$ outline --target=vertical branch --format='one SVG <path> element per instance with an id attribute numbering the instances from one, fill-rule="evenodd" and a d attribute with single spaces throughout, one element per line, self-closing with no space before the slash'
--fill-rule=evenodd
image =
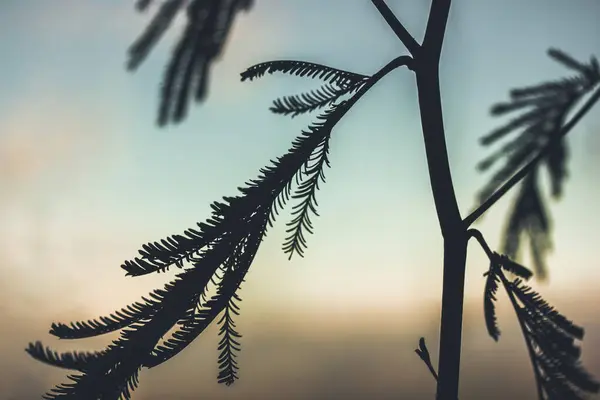
<path id="1" fill-rule="evenodd" d="M 453 186 L 446 145 L 439 80 L 439 63 L 451 0 L 432 0 L 424 41 L 420 47 L 393 14 L 383 0 L 371 0 L 395 33 L 411 52 L 415 60 L 413 69 L 416 75 L 421 122 L 431 186 L 444 244 L 443 283 L 440 342 L 439 357 L 437 398 L 445 400 L 458 400 L 461 344 L 466 254 L 468 237 L 466 227 L 461 218 Z"/>
<path id="2" fill-rule="evenodd" d="M 452 182 L 445 137 L 439 80 L 439 63 L 451 0 L 433 0 L 422 47 L 417 57 L 415 69 L 422 126 L 431 186 L 441 231 L 444 238 L 443 284 L 440 339 L 437 393 L 437 399 L 450 400 L 458 400 L 461 347 L 466 254 L 468 237 L 465 226 L 462 222 Z"/>
<path id="3" fill-rule="evenodd" d="M 462 226 L 460 214 L 453 186 L 449 163 L 445 137 L 439 80 L 439 63 L 443 40 L 451 0 L 433 0 L 422 48 L 415 60 L 418 95 L 423 133 L 431 186 L 441 230 L 444 237 L 453 236 L 458 226 Z"/>

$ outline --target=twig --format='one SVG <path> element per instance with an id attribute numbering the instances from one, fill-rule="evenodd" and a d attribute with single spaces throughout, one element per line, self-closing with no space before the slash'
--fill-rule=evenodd
<path id="1" fill-rule="evenodd" d="M 416 351 L 415 352 L 421 359 L 426 365 L 437 382 L 438 380 L 438 376 L 431 362 L 429 352 L 426 346 L 424 337 L 421 337 L 419 341 L 419 348 L 414 350 Z"/>
<path id="2" fill-rule="evenodd" d="M 479 243 L 486 254 L 490 260 L 490 261 L 494 261 L 494 254 L 493 252 L 485 240 L 482 233 L 479 230 L 475 229 L 468 229 L 467 232 L 468 237 L 472 238 L 471 237 L 476 239 Z"/>
<path id="3" fill-rule="evenodd" d="M 415 58 L 421 47 L 417 42 L 396 17 L 387 5 L 384 0 L 372 0 L 373 4 L 378 10 L 390 27 L 413 56 Z"/>

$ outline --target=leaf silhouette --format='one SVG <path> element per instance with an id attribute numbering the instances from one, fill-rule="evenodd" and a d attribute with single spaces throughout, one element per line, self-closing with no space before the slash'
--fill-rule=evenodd
<path id="1" fill-rule="evenodd" d="M 354 91 L 359 89 L 363 81 L 359 83 L 339 88 L 331 84 L 326 84 L 315 90 L 305 93 L 283 97 L 274 101 L 273 105 L 270 109 L 273 113 L 285 115 L 290 115 L 292 118 L 296 116 L 317 110 L 323 107 L 331 105 L 341 97 Z"/>
<path id="2" fill-rule="evenodd" d="M 563 192 L 564 183 L 568 176 L 567 165 L 569 153 L 566 141 L 556 135 L 565 123 L 567 115 L 581 99 L 600 82 L 600 73 L 596 59 L 592 58 L 589 63 L 581 63 L 562 51 L 552 48 L 548 52 L 550 57 L 578 73 L 578 75 L 523 88 L 511 89 L 510 94 L 511 98 L 509 102 L 496 104 L 491 109 L 492 115 L 500 116 L 516 112 L 522 113 L 480 139 L 484 146 L 492 145 L 512 134 L 519 133 L 503 144 L 478 164 L 479 171 L 488 171 L 502 159 L 504 164 L 496 169 L 490 180 L 479 192 L 479 202 L 483 202 L 528 162 L 543 147 L 550 143 L 551 150 L 543 161 L 521 184 L 521 189 L 510 212 L 503 236 L 502 251 L 512 258 L 518 259 L 522 238 L 528 236 L 537 279 L 544 280 L 547 275 L 546 257 L 551 247 L 550 217 L 546 212 L 546 198 L 541 194 L 539 176 L 540 165 L 544 165 L 549 174 L 551 186 L 551 196 L 555 199 L 559 199 Z"/>
<path id="3" fill-rule="evenodd" d="M 128 54 L 127 68 L 132 71 L 138 68 L 168 29 L 179 12 L 185 7 L 187 22 L 180 38 L 174 49 L 163 77 L 157 123 L 161 127 L 171 123 L 179 123 L 186 117 L 192 97 L 196 102 L 203 102 L 207 95 L 210 70 L 213 63 L 221 55 L 236 14 L 242 10 L 249 10 L 253 4 L 253 0 L 220 0 L 216 1 L 196 0 L 165 0 L 146 29 L 130 48 Z M 151 0 L 141 0 L 136 3 L 137 10 L 144 11 L 151 5 Z"/>
<path id="4" fill-rule="evenodd" d="M 506 271 L 526 280 L 530 279 L 534 275 L 529 269 L 518 263 L 512 260 L 506 255 L 502 254 L 500 255 L 496 253 L 495 254 L 496 259 L 499 266 Z"/>
<path id="5" fill-rule="evenodd" d="M 38 341 L 34 343 L 30 343 L 26 351 L 30 355 L 37 360 L 56 367 L 81 371 L 86 371 L 89 365 L 103 355 L 103 352 L 67 352 L 59 353 L 43 346 L 41 342 Z"/>
<path id="6" fill-rule="evenodd" d="M 258 178 L 247 182 L 246 186 L 239 189 L 241 195 L 213 203 L 213 216 L 198 226 L 198 230 L 188 230 L 182 235 L 175 235 L 161 241 L 144 245 L 139 257 L 121 265 L 132 276 L 163 271 L 174 265 L 185 269 L 162 289 L 153 291 L 150 295 L 151 300 L 136 303 L 109 316 L 85 322 L 53 325 L 53 332 L 59 336 L 72 338 L 93 336 L 120 329 L 120 337 L 94 357 L 88 356 L 81 374 L 68 376 L 71 382 L 59 385 L 46 395 L 47 399 L 72 398 L 130 398 L 130 393 L 137 385 L 139 372 L 143 367 L 152 368 L 173 357 L 190 344 L 220 314 L 225 312 L 226 318 L 221 320 L 223 336 L 220 343 L 219 382 L 230 384 L 238 377 L 235 354 L 239 349 L 238 335 L 230 315 L 238 311 L 234 302 L 236 293 L 251 265 L 268 226 L 272 225 L 280 210 L 291 198 L 301 200 L 295 215 L 300 216 L 307 210 L 314 212 L 314 195 L 325 164 L 329 138 L 333 128 L 362 95 L 389 71 L 406 63 L 406 59 L 401 56 L 375 75 L 349 99 L 333 105 L 293 142 L 289 151 L 261 170 Z M 46 362 L 67 365 L 70 356 L 44 352 L 41 344 L 30 345 L 32 356 Z M 301 231 L 308 226 L 307 215 L 298 220 Z M 211 283 L 217 286 L 216 293 L 208 298 L 207 289 Z M 302 241 L 298 241 L 294 251 L 306 244 Z M 188 268 L 184 268 L 184 261 L 193 264 Z M 162 339 L 174 329 L 167 339 Z M 298 187 L 293 191 L 294 181 Z"/>
<path id="7" fill-rule="evenodd" d="M 552 48 L 548 50 L 548 55 L 568 68 L 572 69 L 579 73 L 591 81 L 596 80 L 600 74 L 600 70 L 597 59 L 595 57 L 591 57 L 589 64 L 582 63 L 578 61 L 566 53 L 559 49 Z"/>
<path id="8" fill-rule="evenodd" d="M 591 377 L 581 364 L 580 359 L 581 352 L 580 347 L 575 344 L 575 340 L 583 340 L 584 330 L 566 318 L 553 308 L 537 293 L 517 279 L 513 282 L 508 282 L 503 276 L 503 282 L 517 314 L 530 354 L 531 361 L 534 369 L 540 399 L 584 399 L 587 393 L 598 393 L 600 389 L 600 384 Z"/>
<path id="9" fill-rule="evenodd" d="M 236 360 L 237 354 L 241 349 L 241 344 L 239 340 L 242 336 L 237 332 L 235 323 L 233 320 L 233 315 L 239 315 L 239 309 L 234 300 L 241 301 L 238 295 L 234 294 L 230 300 L 221 318 L 217 323 L 222 326 L 219 331 L 221 338 L 218 348 L 220 352 L 218 359 L 219 367 L 218 382 L 223 383 L 228 386 L 234 383 L 238 377 L 237 372 L 239 368 Z"/>
<path id="10" fill-rule="evenodd" d="M 500 334 L 497 322 L 495 307 L 495 302 L 497 299 L 496 295 L 500 281 L 500 277 L 498 276 L 499 270 L 499 266 L 495 263 L 491 261 L 489 270 L 486 273 L 486 282 L 484 292 L 484 317 L 488 334 L 496 341 L 498 341 Z"/>
<path id="11" fill-rule="evenodd" d="M 241 81 L 252 80 L 262 77 L 267 73 L 272 74 L 276 72 L 302 77 L 313 78 L 317 78 L 326 83 L 334 84 L 340 87 L 352 86 L 361 82 L 368 78 L 367 76 L 338 69 L 319 64 L 304 61 L 286 60 L 280 60 L 260 63 L 250 67 L 241 74 Z"/>
<path id="12" fill-rule="evenodd" d="M 171 25 L 177 14 L 185 4 L 186 0 L 166 0 L 161 5 L 159 9 L 143 33 L 131 46 L 128 51 L 129 58 L 127 64 L 128 70 L 134 70 L 138 68 Z M 137 2 L 136 6 L 140 11 L 144 11 L 150 6 L 150 0 L 141 1 Z"/>
<path id="13" fill-rule="evenodd" d="M 136 302 L 131 305 L 116 312 L 107 317 L 100 317 L 99 319 L 84 321 L 73 322 L 69 324 L 53 323 L 51 327 L 50 333 L 62 339 L 76 339 L 96 336 L 118 330 L 130 325 L 138 321 L 152 317 L 160 309 L 160 301 L 163 299 L 166 292 L 162 290 L 157 290 L 149 294 L 151 299 L 142 298 L 144 302 Z"/>
<path id="14" fill-rule="evenodd" d="M 160 294 L 160 307 L 151 318 L 135 322 L 121 330 L 120 337 L 110 345 L 96 358 L 88 362 L 83 374 L 68 376 L 72 383 L 62 384 L 53 389 L 53 393 L 48 393 L 47 398 L 52 399 L 70 396 L 77 398 L 116 398 L 121 395 L 128 399 L 130 391 L 134 389 L 137 384 L 137 376 L 149 354 L 161 337 L 165 335 L 177 321 L 186 318 L 195 307 L 198 299 L 198 285 L 202 288 L 208 283 L 216 268 L 205 262 L 200 268 L 198 265 L 179 274 L 174 281 L 166 285 L 164 290 Z M 221 253 L 216 253 L 211 261 L 216 265 L 226 249 L 221 246 Z"/>
<path id="15" fill-rule="evenodd" d="M 196 337 L 202 333 L 219 314 L 225 310 L 241 284 L 250 267 L 266 229 L 270 210 L 268 209 L 256 214 L 254 222 L 255 228 L 250 230 L 248 235 L 233 252 L 229 262 L 221 270 L 223 276 L 218 278 L 219 282 L 217 293 L 208 300 L 201 308 L 178 322 L 178 328 L 171 338 L 156 346 L 148 357 L 144 365 L 151 368 L 160 364 L 175 356 L 189 345 Z"/>
<path id="16" fill-rule="evenodd" d="M 487 277 L 484 292 L 484 318 L 489 335 L 497 342 L 501 333 L 498 327 L 495 305 L 497 292 L 501 279 L 500 275 L 502 269 L 524 279 L 529 279 L 533 275 L 531 271 L 525 267 L 513 261 L 507 256 L 503 254 L 491 253 L 490 267 L 488 271 L 483 275 Z"/>
<path id="17" fill-rule="evenodd" d="M 301 180 L 291 198 L 295 200 L 301 200 L 292 209 L 292 215 L 293 219 L 287 223 L 288 229 L 285 231 L 289 234 L 283 245 L 283 251 L 288 254 L 290 259 L 295 251 L 301 258 L 307 245 L 305 233 L 313 234 L 313 225 L 310 216 L 311 213 L 318 217 L 316 196 L 316 192 L 319 188 L 319 181 L 325 182 L 325 178 L 323 170 L 325 165 L 330 166 L 328 158 L 329 144 L 329 136 L 320 145 L 311 156 L 311 164 L 305 164 Z"/>
<path id="18" fill-rule="evenodd" d="M 545 207 L 539 192 L 538 183 L 536 179 L 538 171 L 534 171 L 524 179 L 519 192 L 513 206 L 504 235 L 504 240 L 502 246 L 502 251 L 512 258 L 518 258 L 520 253 L 521 241 L 522 236 L 527 236 L 534 265 L 535 274 L 543 280 L 546 276 L 546 271 L 545 256 L 552 248 L 552 244 L 550 234 L 550 224 Z"/>

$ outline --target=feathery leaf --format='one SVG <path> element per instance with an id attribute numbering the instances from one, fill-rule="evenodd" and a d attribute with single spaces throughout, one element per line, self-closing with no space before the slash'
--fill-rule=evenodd
<path id="1" fill-rule="evenodd" d="M 503 252 L 513 258 L 517 257 L 522 237 L 528 236 L 537 278 L 544 279 L 547 271 L 545 260 L 547 254 L 551 247 L 549 224 L 550 218 L 545 209 L 545 198 L 541 195 L 538 170 L 540 165 L 545 165 L 550 175 L 551 196 L 556 199 L 560 198 L 567 176 L 568 147 L 565 139 L 555 137 L 564 124 L 568 114 L 582 97 L 600 82 L 600 74 L 594 57 L 588 64 L 579 62 L 560 50 L 550 49 L 548 53 L 552 58 L 579 73 L 578 75 L 523 88 L 514 89 L 510 91 L 511 101 L 494 105 L 491 110 L 492 115 L 502 115 L 521 110 L 521 114 L 481 138 L 481 143 L 486 146 L 494 143 L 508 135 L 519 132 L 517 136 L 480 162 L 477 167 L 481 171 L 486 171 L 503 158 L 505 163 L 494 172 L 489 181 L 478 194 L 478 202 L 484 202 L 529 161 L 543 147 L 552 142 L 551 151 L 522 184 L 521 191 L 516 200 L 503 235 Z"/>
<path id="2" fill-rule="evenodd" d="M 500 335 L 500 333 L 497 322 L 495 307 L 496 295 L 500 279 L 498 275 L 499 271 L 499 266 L 494 262 L 490 262 L 489 270 L 486 273 L 486 282 L 484 292 L 484 317 L 488 334 L 497 342 Z"/>
<path id="3" fill-rule="evenodd" d="M 530 288 L 522 284 L 520 278 L 509 284 L 504 277 L 503 282 L 510 297 L 522 327 L 531 357 L 539 392 L 540 398 L 544 399 L 584 399 L 587 393 L 598 393 L 600 389 L 600 384 L 585 370 L 580 361 L 581 351 L 574 341 L 583 339 L 583 329 L 570 321 L 553 308 L 537 293 Z M 521 303 L 521 307 L 517 303 L 517 299 Z"/>
<path id="4" fill-rule="evenodd" d="M 568 68 L 572 69 L 581 74 L 586 74 L 590 72 L 590 69 L 588 65 L 581 63 L 573 58 L 569 55 L 561 50 L 560 49 L 550 48 L 548 51 L 548 55 Z"/>
<path id="5" fill-rule="evenodd" d="M 267 73 L 271 74 L 278 72 L 302 77 L 315 78 L 321 79 L 325 83 L 335 84 L 340 87 L 352 86 L 366 80 L 368 76 L 354 73 L 334 68 L 319 64 L 309 62 L 290 60 L 280 60 L 260 63 L 250 67 L 245 71 L 241 73 L 241 80 L 244 81 L 262 77 Z"/>
<path id="6" fill-rule="evenodd" d="M 69 324 L 57 323 L 53 323 L 49 333 L 62 339 L 75 339 L 91 337 L 115 331 L 121 329 L 138 321 L 152 317 L 160 307 L 160 302 L 164 296 L 165 291 L 161 290 L 156 290 L 150 294 L 151 299 L 142 298 L 144 302 L 136 302 L 106 317 L 85 321 L 73 322 Z"/>
<path id="7" fill-rule="evenodd" d="M 85 371 L 91 363 L 95 361 L 105 353 L 101 352 L 66 352 L 60 353 L 52 350 L 48 347 L 44 347 L 41 342 L 38 341 L 34 343 L 30 343 L 26 351 L 30 356 L 39 361 L 60 368 Z"/>
<path id="8" fill-rule="evenodd" d="M 144 364 L 149 368 L 155 367 L 173 357 L 188 346 L 191 342 L 207 328 L 210 324 L 227 306 L 241 284 L 254 258 L 266 229 L 268 217 L 270 210 L 266 209 L 254 217 L 254 225 L 258 224 L 259 230 L 250 230 L 249 234 L 233 253 L 233 265 L 226 269 L 222 269 L 223 274 L 215 295 L 210 298 L 202 308 L 179 322 L 179 328 L 171 337 L 155 347 Z"/>
<path id="9" fill-rule="evenodd" d="M 129 58 L 127 65 L 127 70 L 134 70 L 138 68 L 171 25 L 177 14 L 185 4 L 185 0 L 165 0 L 162 4 L 144 32 L 131 46 L 128 51 Z M 138 10 L 143 11 L 148 7 L 150 0 L 142 0 L 137 3 Z"/>
<path id="10" fill-rule="evenodd" d="M 309 214 L 318 215 L 317 209 L 316 192 L 319 188 L 319 180 L 325 183 L 325 179 L 323 170 L 325 165 L 330 166 L 328 158 L 329 144 L 329 136 L 326 136 L 311 158 L 314 162 L 310 166 L 306 164 L 299 184 L 291 198 L 301 201 L 292 208 L 292 220 L 286 224 L 288 228 L 286 231 L 288 234 L 283 245 L 283 251 L 291 258 L 295 251 L 302 258 L 307 245 L 306 240 L 306 233 L 313 234 L 313 224 Z"/>
<path id="11" fill-rule="evenodd" d="M 221 318 L 218 323 L 221 327 L 219 331 L 219 335 L 221 339 L 218 346 L 220 353 L 218 359 L 219 367 L 218 382 L 229 386 L 235 382 L 238 378 L 237 372 L 239 368 L 236 361 L 237 354 L 242 349 L 239 340 L 242 337 L 236 329 L 236 325 L 233 319 L 233 315 L 239 315 L 239 306 L 235 304 L 235 300 L 241 301 L 238 295 L 234 294 L 231 298 Z"/>
<path id="12" fill-rule="evenodd" d="M 512 260 L 507 256 L 502 254 L 502 255 L 495 253 L 496 261 L 501 268 L 515 275 L 520 278 L 527 280 L 531 278 L 533 274 L 529 269 L 518 263 Z"/>
<path id="13" fill-rule="evenodd" d="M 541 279 L 545 278 L 547 269 L 545 262 L 546 256 L 552 248 L 552 244 L 550 234 L 550 224 L 547 212 L 541 199 L 537 185 L 536 176 L 536 171 L 534 171 L 524 179 L 522 185 L 511 212 L 509 218 L 504 234 L 504 241 L 502 247 L 504 253 L 513 259 L 518 259 L 520 254 L 521 241 L 521 237 L 526 235 L 529 241 L 532 256 L 536 275 Z"/>
<path id="14" fill-rule="evenodd" d="M 297 95 L 287 96 L 280 99 L 276 99 L 270 109 L 273 113 L 285 115 L 290 115 L 292 118 L 299 115 L 314 111 L 321 108 L 332 104 L 341 97 L 354 91 L 360 88 L 363 82 L 340 88 L 330 84 L 324 84 L 319 89 Z"/>
<path id="15" fill-rule="evenodd" d="M 241 10 L 249 10 L 253 4 L 253 0 L 221 0 L 217 1 L 195 0 L 165 0 L 146 29 L 129 49 L 127 67 L 130 71 L 137 69 L 146 58 L 183 8 L 187 5 L 187 22 L 176 45 L 163 77 L 160 95 L 160 102 L 157 122 L 160 127 L 172 122 L 177 124 L 185 118 L 192 98 L 201 103 L 206 98 L 210 69 L 213 63 L 221 55 L 237 12 Z M 152 0 L 138 0 L 136 7 L 141 11 L 146 11 Z"/>
<path id="16" fill-rule="evenodd" d="M 295 197 L 303 199 L 311 190 L 311 185 L 303 185 L 303 178 L 308 172 L 310 180 L 319 170 L 314 165 L 314 156 L 328 140 L 334 126 L 367 90 L 389 71 L 408 62 L 406 57 L 399 57 L 376 74 L 351 98 L 332 107 L 297 137 L 288 152 L 260 170 L 259 177 L 248 182 L 245 187 L 239 188 L 240 196 L 224 198 L 224 203 L 213 202 L 213 215 L 195 231 L 189 230 L 182 236 L 173 236 L 160 242 L 146 245 L 140 252 L 141 257 L 123 265 L 131 276 L 164 270 L 171 265 L 182 267 L 184 261 L 192 261 L 192 267 L 186 269 L 162 289 L 152 292 L 146 305 L 131 307 L 101 320 L 67 325 L 56 325 L 63 336 L 94 335 L 121 328 L 120 337 L 111 344 L 96 358 L 90 359 L 83 374 L 68 376 L 71 382 L 56 386 L 46 398 L 128 398 L 137 384 L 138 373 L 142 367 L 151 368 L 173 357 L 190 344 L 231 302 L 250 267 L 268 226 L 274 222 L 279 210 L 291 197 L 293 181 L 299 184 Z M 229 364 L 221 364 L 225 371 L 220 378 L 224 383 L 234 379 Z M 217 285 L 216 294 L 205 300 L 210 282 Z M 38 351 L 35 355 L 51 360 L 61 358 L 55 355 L 40 356 Z M 165 342 L 160 341 L 174 328 L 175 332 Z"/>

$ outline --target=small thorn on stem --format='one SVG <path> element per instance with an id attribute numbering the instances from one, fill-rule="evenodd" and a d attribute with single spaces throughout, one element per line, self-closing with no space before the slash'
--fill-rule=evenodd
<path id="1" fill-rule="evenodd" d="M 419 341 L 419 348 L 414 350 L 416 353 L 426 365 L 437 382 L 438 376 L 434 368 L 431 363 L 429 352 L 426 346 L 424 337 L 421 337 Z"/>

